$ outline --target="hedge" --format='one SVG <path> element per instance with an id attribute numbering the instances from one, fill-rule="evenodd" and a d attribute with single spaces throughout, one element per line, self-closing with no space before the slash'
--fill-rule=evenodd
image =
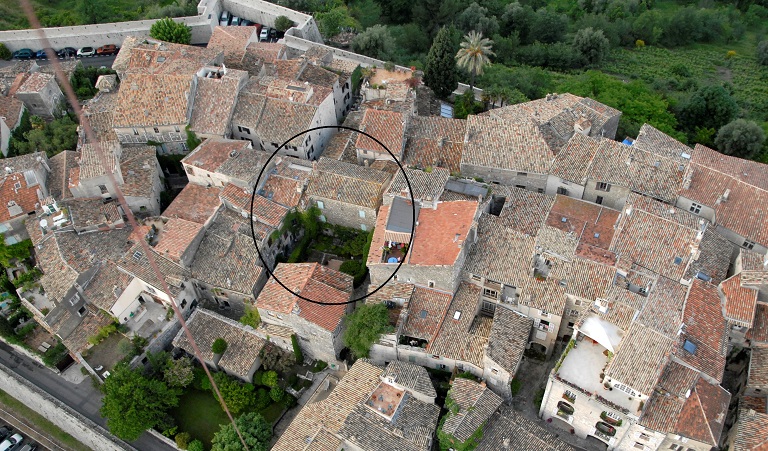
<path id="1" fill-rule="evenodd" d="M 297 338 L 295 334 L 292 334 L 291 337 L 292 344 L 294 353 L 296 358 L 296 360 L 299 365 L 303 364 L 304 360 L 303 354 L 299 345 L 298 342 Z"/>

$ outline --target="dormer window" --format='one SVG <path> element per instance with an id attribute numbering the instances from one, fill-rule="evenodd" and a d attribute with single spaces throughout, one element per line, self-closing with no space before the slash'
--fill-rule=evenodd
<path id="1" fill-rule="evenodd" d="M 459 320 L 461 316 L 461 311 L 456 310 L 453 316 L 454 321 L 455 320 Z"/>

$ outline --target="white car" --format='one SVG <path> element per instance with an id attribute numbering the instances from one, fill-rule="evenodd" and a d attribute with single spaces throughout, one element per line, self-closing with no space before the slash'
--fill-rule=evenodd
<path id="1" fill-rule="evenodd" d="M 19 443 L 23 441 L 23 437 L 17 433 L 8 438 L 0 444 L 0 451 L 6 451 Z"/>
<path id="2" fill-rule="evenodd" d="M 269 28 L 267 27 L 263 27 L 265 28 L 262 28 L 259 39 L 260 42 L 265 42 L 268 40 L 269 34 Z"/>
<path id="3" fill-rule="evenodd" d="M 80 57 L 85 57 L 94 56 L 96 53 L 96 49 L 93 47 L 82 47 L 84 48 L 80 48 L 77 52 L 77 56 Z"/>

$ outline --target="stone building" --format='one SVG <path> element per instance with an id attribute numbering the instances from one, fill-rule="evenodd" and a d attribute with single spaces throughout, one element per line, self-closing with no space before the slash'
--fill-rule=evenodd
<path id="1" fill-rule="evenodd" d="M 14 94 L 16 98 L 23 102 L 26 108 L 32 115 L 36 115 L 49 120 L 59 116 L 64 113 L 64 95 L 56 82 L 56 78 L 54 75 L 41 72 L 33 72 L 24 82 Z"/>

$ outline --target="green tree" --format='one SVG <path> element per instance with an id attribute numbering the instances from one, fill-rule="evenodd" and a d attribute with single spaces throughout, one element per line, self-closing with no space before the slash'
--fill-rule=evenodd
<path id="1" fill-rule="evenodd" d="M 111 432 L 122 439 L 132 441 L 136 439 L 147 429 L 157 427 L 164 429 L 167 413 L 170 408 L 177 406 L 180 393 L 178 389 L 168 387 L 164 381 L 148 379 L 138 370 L 134 370 L 124 363 L 119 363 L 112 371 L 110 377 L 106 379 L 101 389 L 105 396 L 102 400 L 101 414 L 107 419 L 107 424 Z"/>
<path id="2" fill-rule="evenodd" d="M 357 358 L 367 357 L 371 346 L 375 341 L 379 339 L 380 335 L 390 330 L 388 314 L 388 310 L 384 304 L 377 304 L 373 305 L 363 305 L 359 307 L 352 313 L 344 317 L 346 329 L 344 333 L 343 340 L 346 347 L 348 347 Z"/>
<path id="3" fill-rule="evenodd" d="M 768 66 L 768 40 L 764 40 L 758 43 L 756 56 L 757 62 L 761 65 Z"/>
<path id="4" fill-rule="evenodd" d="M 48 123 L 43 122 L 42 128 L 36 129 L 34 127 L 25 133 L 22 141 L 14 141 L 14 151 L 20 155 L 43 151 L 50 157 L 64 150 L 71 150 L 76 148 L 77 144 L 77 128 L 78 124 L 73 120 L 73 116 L 67 115 Z"/>
<path id="5" fill-rule="evenodd" d="M 359 23 L 362 28 L 365 29 L 381 22 L 381 6 L 374 0 L 356 0 L 349 3 L 350 13 Z"/>
<path id="6" fill-rule="evenodd" d="M 272 427 L 258 412 L 251 412 L 238 417 L 235 421 L 238 429 L 250 451 L 267 451 L 269 448 L 269 443 L 272 436 Z M 211 451 L 242 451 L 243 447 L 239 436 L 231 423 L 226 423 L 213 437 Z"/>
<path id="7" fill-rule="evenodd" d="M 490 56 L 495 54 L 491 49 L 493 42 L 487 38 L 483 38 L 481 33 L 470 31 L 464 38 L 456 55 L 457 62 L 458 66 L 463 68 L 469 72 L 470 76 L 470 91 L 473 90 L 476 75 L 482 75 L 484 66 L 490 65 Z"/>
<path id="8" fill-rule="evenodd" d="M 186 432 L 179 432 L 174 438 L 176 443 L 179 448 L 183 450 L 187 450 L 189 446 L 191 438 L 190 433 Z"/>
<path id="9" fill-rule="evenodd" d="M 565 15 L 552 11 L 546 8 L 542 8 L 535 12 L 531 25 L 528 38 L 528 42 L 533 42 L 538 41 L 542 43 L 552 43 L 562 41 L 566 30 L 568 29 L 568 20 Z"/>
<path id="10" fill-rule="evenodd" d="M 261 380 L 263 385 L 270 387 L 276 387 L 278 383 L 278 376 L 276 371 L 271 370 L 265 372 L 262 376 Z"/>
<path id="11" fill-rule="evenodd" d="M 239 321 L 243 324 L 248 325 L 254 328 L 257 328 L 261 321 L 261 319 L 258 310 L 255 306 L 245 305 L 245 312 Z"/>
<path id="12" fill-rule="evenodd" d="M 253 404 L 255 388 L 253 384 L 248 383 L 244 383 L 229 376 L 225 373 L 221 372 L 217 372 L 213 376 L 215 382 L 227 407 L 234 416 L 246 410 Z M 212 392 L 215 397 L 215 392 Z"/>
<path id="13" fill-rule="evenodd" d="M 765 133 L 761 127 L 754 122 L 742 119 L 738 119 L 720 128 L 715 139 L 715 143 L 719 151 L 725 154 L 747 159 L 756 156 L 760 151 L 766 139 Z"/>
<path id="14" fill-rule="evenodd" d="M 212 352 L 215 354 L 223 354 L 226 350 L 228 346 L 227 342 L 222 338 L 216 338 L 212 344 Z"/>
<path id="15" fill-rule="evenodd" d="M 283 32 L 294 26 L 295 26 L 294 22 L 286 16 L 282 15 L 276 18 L 274 25 L 278 31 Z"/>
<path id="16" fill-rule="evenodd" d="M 457 81 L 456 62 L 454 56 L 456 52 L 456 46 L 452 37 L 453 34 L 450 28 L 444 26 L 440 30 L 434 40 L 428 54 L 423 79 L 424 83 L 433 90 L 436 96 L 443 99 L 447 98 L 457 87 Z"/>
<path id="17" fill-rule="evenodd" d="M 169 359 L 168 364 L 163 374 L 163 378 L 169 386 L 183 388 L 189 385 L 194 377 L 192 361 L 187 357 L 182 357 L 176 360 Z"/>
<path id="18" fill-rule="evenodd" d="M 467 115 L 480 113 L 483 109 L 483 105 L 475 100 L 474 91 L 466 90 L 463 94 L 455 99 L 454 108 L 454 118 L 459 119 L 466 119 Z"/>
<path id="19" fill-rule="evenodd" d="M 696 91 L 684 105 L 680 113 L 681 122 L 689 132 L 693 132 L 696 127 L 718 129 L 727 124 L 735 118 L 739 109 L 738 105 L 735 100 L 731 95 L 723 86 L 715 85 L 705 86 Z"/>
<path id="20" fill-rule="evenodd" d="M 389 59 L 395 49 L 394 39 L 385 25 L 377 24 L 367 29 L 363 32 L 357 35 L 351 42 L 352 49 L 356 52 L 374 58 L 385 60 Z"/>
<path id="21" fill-rule="evenodd" d="M 182 22 L 177 22 L 170 18 L 166 17 L 158 20 L 150 27 L 150 35 L 152 38 L 168 42 L 183 44 L 190 44 L 191 40 L 191 28 Z"/>
<path id="22" fill-rule="evenodd" d="M 578 31 L 575 35 L 573 41 L 573 49 L 587 64 L 596 65 L 600 63 L 605 57 L 609 50 L 609 42 L 602 30 L 595 30 L 590 27 Z"/>
<path id="23" fill-rule="evenodd" d="M 4 60 L 8 60 L 12 58 L 12 53 L 7 47 L 4 43 L 0 43 L 0 59 Z"/>
<path id="24" fill-rule="evenodd" d="M 75 9 L 79 17 L 80 22 L 84 24 L 91 24 L 102 23 L 109 15 L 109 9 L 103 0 L 78 0 Z"/>
<path id="25" fill-rule="evenodd" d="M 490 36 L 498 32 L 500 26 L 497 18 L 488 14 L 488 8 L 479 5 L 477 2 L 472 2 L 465 10 L 460 13 L 456 19 L 456 23 L 458 28 L 465 32 L 476 31 L 484 35 Z"/>
<path id="26" fill-rule="evenodd" d="M 277 386 L 270 388 L 270 398 L 275 402 L 279 402 L 283 399 L 285 395 L 285 391 L 281 387 Z"/>
<path id="27" fill-rule="evenodd" d="M 349 9 L 344 5 L 340 5 L 326 12 L 318 12 L 315 17 L 319 28 L 324 37 L 329 38 L 333 37 L 339 34 L 343 29 L 348 27 L 353 28 L 357 28 L 357 23 L 351 15 Z"/>
<path id="28" fill-rule="evenodd" d="M 188 448 L 187 446 L 187 451 L 205 451 L 204 445 L 202 441 L 195 439 L 189 443 Z"/>

